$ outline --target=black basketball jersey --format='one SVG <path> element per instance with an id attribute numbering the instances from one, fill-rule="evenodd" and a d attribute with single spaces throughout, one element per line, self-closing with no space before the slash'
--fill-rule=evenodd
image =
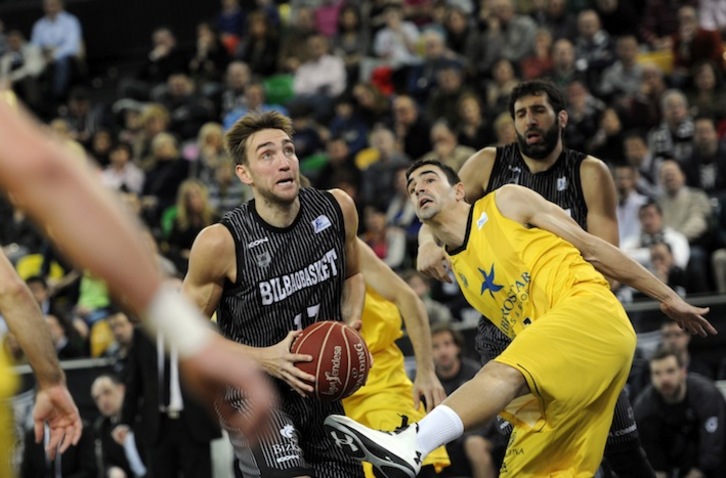
<path id="1" fill-rule="evenodd" d="M 517 184 L 532 189 L 549 201 L 556 204 L 566 211 L 583 229 L 587 230 L 587 207 L 584 197 L 580 177 L 580 166 L 586 155 L 580 152 L 564 149 L 560 156 L 552 167 L 545 171 L 532 174 L 523 159 L 517 144 L 513 143 L 496 149 L 496 157 L 485 193 L 493 191 L 506 184 Z"/>
<path id="2" fill-rule="evenodd" d="M 269 225 L 256 213 L 254 199 L 225 214 L 221 222 L 231 233 L 235 241 L 237 274 L 236 283 L 226 282 L 217 310 L 217 319 L 220 330 L 225 337 L 250 346 L 265 347 L 273 345 L 284 339 L 289 331 L 302 328 L 319 320 L 342 320 L 341 300 L 345 275 L 345 226 L 342 211 L 338 203 L 331 193 L 303 187 L 300 191 L 300 211 L 292 224 L 284 229 Z"/>

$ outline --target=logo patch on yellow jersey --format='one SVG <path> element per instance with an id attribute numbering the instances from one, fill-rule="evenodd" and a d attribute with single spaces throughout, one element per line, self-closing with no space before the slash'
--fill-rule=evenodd
<path id="1" fill-rule="evenodd" d="M 492 265 L 488 274 L 484 269 L 478 268 L 483 277 L 480 294 L 482 294 L 488 290 L 492 298 L 494 298 L 494 293 L 500 291 L 504 286 L 494 283 L 495 277 L 494 265 Z"/>

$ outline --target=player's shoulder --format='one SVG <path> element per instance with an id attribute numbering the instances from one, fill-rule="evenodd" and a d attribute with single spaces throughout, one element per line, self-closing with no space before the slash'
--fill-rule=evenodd
<path id="1" fill-rule="evenodd" d="M 486 147 L 479 150 L 470 156 L 465 162 L 461 169 L 462 172 L 467 168 L 472 168 L 474 167 L 478 169 L 482 166 L 487 165 L 491 166 L 491 164 L 495 161 L 497 154 L 497 147 Z"/>
<path id="2" fill-rule="evenodd" d="M 206 227 L 199 233 L 194 243 L 195 248 L 209 253 L 216 256 L 226 252 L 234 252 L 234 239 L 231 232 L 228 227 L 221 223 L 217 223 Z"/>
<path id="3" fill-rule="evenodd" d="M 594 156 L 590 155 L 586 155 L 581 162 L 581 166 L 580 170 L 582 175 L 586 174 L 589 175 L 600 175 L 605 174 L 610 175 L 610 170 L 607 164 L 602 160 Z"/>

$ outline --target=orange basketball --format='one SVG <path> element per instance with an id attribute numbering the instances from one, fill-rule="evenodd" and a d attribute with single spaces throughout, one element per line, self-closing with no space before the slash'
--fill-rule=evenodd
<path id="1" fill-rule="evenodd" d="M 371 364 L 371 357 L 367 347 L 360 334 L 354 329 L 340 322 L 332 321 L 321 321 L 310 325 L 296 338 L 291 347 L 291 352 L 311 355 L 314 359 L 309 362 L 299 362 L 295 365 L 305 372 L 315 376 L 314 389 L 309 396 L 326 401 L 340 400 L 352 394 L 365 384 Z"/>

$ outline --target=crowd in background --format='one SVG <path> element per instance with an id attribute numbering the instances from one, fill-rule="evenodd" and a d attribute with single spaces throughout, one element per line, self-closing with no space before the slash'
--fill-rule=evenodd
<path id="1" fill-rule="evenodd" d="M 221 0 L 217 16 L 199 21 L 195 38 L 181 38 L 162 24 L 151 33 L 148 51 L 118 80 L 114 91 L 100 96 L 89 83 L 82 19 L 74 16 L 60 0 L 43 0 L 44 12 L 29 32 L 6 25 L 0 40 L 0 80 L 5 90 L 30 109 L 97 174 L 148 227 L 148 241 L 166 272 L 182 278 L 195 235 L 252 195 L 235 176 L 235 165 L 223 147 L 223 132 L 248 111 L 276 109 L 292 117 L 295 130 L 294 142 L 302 171 L 317 188 L 343 188 L 356 202 L 360 217 L 359 234 L 388 265 L 401 274 L 425 301 L 433 324 L 477 320 L 455 285 L 434 283 L 414 270 L 419 224 L 407 196 L 404 171 L 416 158 L 437 158 L 457 170 L 477 150 L 518 140 L 508 105 L 509 92 L 522 80 L 546 78 L 561 87 L 567 101 L 568 122 L 564 132 L 564 146 L 592 154 L 609 164 L 617 187 L 621 247 L 683 295 L 726 292 L 726 110 L 725 70 L 726 2 L 715 0 L 370 0 L 292 0 L 288 2 Z M 37 295 L 61 359 L 108 356 L 122 360 L 126 352 L 114 325 L 115 308 L 103 282 L 69 265 L 18 207 L 3 199 L 0 208 L 0 243 Z M 712 379 L 726 379 L 726 367 L 711 363 L 701 371 Z M 24 359 L 8 334 L 3 342 L 19 364 Z M 628 289 L 616 291 L 623 302 L 639 298 Z M 647 387 L 648 376 L 637 378 L 636 389 Z"/>

